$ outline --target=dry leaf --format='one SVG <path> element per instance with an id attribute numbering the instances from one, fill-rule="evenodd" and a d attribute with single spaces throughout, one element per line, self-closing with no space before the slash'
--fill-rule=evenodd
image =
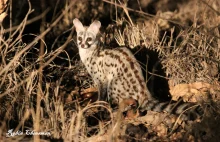
<path id="1" fill-rule="evenodd" d="M 161 136 L 164 137 L 162 136 L 167 136 L 168 130 L 167 126 L 166 126 L 163 124 L 159 125 L 156 127 L 156 129 L 157 135 L 161 137 Z"/>
<path id="2" fill-rule="evenodd" d="M 2 13 L 5 9 L 7 6 L 7 4 L 8 0 L 1 0 L 0 3 L 0 13 Z M 5 12 L 4 11 L 4 13 L 5 13 Z"/>
<path id="3" fill-rule="evenodd" d="M 170 93 L 172 97 L 172 101 L 173 100 L 177 101 L 181 96 L 185 102 L 196 102 L 201 99 L 205 100 L 204 99 L 204 95 L 208 92 L 209 92 L 212 87 L 213 86 L 208 83 L 198 82 L 194 82 L 196 83 L 186 84 L 179 84 L 175 86 L 170 89 Z"/>
<path id="4" fill-rule="evenodd" d="M 96 88 L 91 88 L 93 87 L 85 89 L 82 91 L 82 94 L 91 93 L 98 92 L 98 89 Z"/>
<path id="5" fill-rule="evenodd" d="M 2 22 L 7 15 L 4 11 L 3 13 L 0 14 L 0 23 L 2 23 Z"/>

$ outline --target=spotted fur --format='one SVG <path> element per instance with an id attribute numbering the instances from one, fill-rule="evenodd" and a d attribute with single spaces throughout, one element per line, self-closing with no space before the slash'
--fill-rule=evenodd
<path id="1" fill-rule="evenodd" d="M 109 99 L 110 98 L 117 102 L 121 102 L 123 99 L 130 98 L 137 100 L 140 105 L 146 102 L 152 97 L 146 86 L 145 80 L 144 80 L 140 66 L 133 55 L 126 47 L 111 49 L 98 50 L 98 42 L 97 35 L 102 24 L 98 21 L 94 21 L 89 27 L 84 27 L 78 19 L 74 19 L 73 22 L 77 32 L 77 42 L 81 59 L 88 71 L 99 88 L 100 92 L 102 92 L 100 97 L 106 96 L 103 94 L 106 93 Z"/>

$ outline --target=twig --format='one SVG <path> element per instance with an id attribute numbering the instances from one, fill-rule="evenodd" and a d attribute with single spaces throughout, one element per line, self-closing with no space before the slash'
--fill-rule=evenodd
<path id="1" fill-rule="evenodd" d="M 37 16 L 31 19 L 26 21 L 26 25 L 28 25 L 37 21 L 41 19 L 43 18 L 41 17 L 45 17 L 48 12 L 49 12 L 50 8 L 47 8 L 44 12 Z M 19 25 L 17 26 L 15 26 L 7 29 L 6 28 L 4 32 L 6 33 L 16 30 L 21 26 Z"/>
<path id="2" fill-rule="evenodd" d="M 206 5 L 212 10 L 217 13 L 218 17 L 220 14 L 220 12 L 219 12 L 216 10 L 205 1 L 203 0 L 201 0 L 203 4 L 204 3 Z"/>
<path id="3" fill-rule="evenodd" d="M 38 83 L 37 96 L 36 113 L 36 118 L 34 122 L 34 129 L 37 133 L 39 131 L 40 127 L 40 121 L 41 119 L 40 114 L 41 116 L 40 110 L 40 106 L 41 100 L 43 96 L 42 86 L 43 78 L 43 71 L 41 67 L 43 66 L 43 62 L 44 48 L 45 48 L 44 43 L 45 37 L 42 37 L 42 39 L 40 43 L 39 59 L 39 63 L 40 69 L 38 71 L 39 78 L 38 79 Z M 42 34 L 45 30 L 45 28 L 44 23 L 46 22 L 46 18 L 45 16 L 43 17 L 42 18 L 40 29 L 40 31 Z M 34 135 L 34 142 L 40 142 L 40 136 L 38 135 Z M 41 7 L 43 10 L 46 9 L 45 3 L 44 0 L 41 0 L 40 3 L 41 3 Z"/>
<path id="4" fill-rule="evenodd" d="M 9 70 L 9 69 L 13 64 L 16 61 L 29 49 L 34 45 L 36 45 L 34 44 L 43 38 L 41 37 L 44 37 L 53 27 L 57 25 L 57 24 L 66 13 L 64 11 L 51 25 L 50 27 L 49 27 L 42 33 L 37 37 L 29 44 L 23 49 L 19 52 L 14 57 L 0 72 L 0 76 L 1 75 L 8 70 Z M 58 54 L 62 52 L 62 48 L 63 50 L 65 46 L 66 46 L 68 42 L 65 42 L 64 45 L 59 48 L 59 52 L 57 49 L 57 53 L 50 59 L 45 63 L 44 64 L 40 69 L 42 69 L 52 61 L 53 61 L 53 60 Z M 29 76 L 28 78 L 24 80 L 24 82 L 19 83 L 19 84 L 11 89 L 9 89 L 5 92 L 2 94 L 0 94 L 0 98 L 6 95 L 14 89 L 20 86 L 26 82 L 27 80 L 28 82 Z M 73 1 L 67 8 L 67 10 L 71 8 L 75 3 Z M 70 39 L 71 39 L 71 37 L 70 35 L 67 41 Z"/>
<path id="5" fill-rule="evenodd" d="M 171 134 L 174 130 L 178 122 L 183 114 L 187 111 L 194 108 L 198 107 L 200 105 L 195 105 L 193 106 L 188 108 L 181 113 L 175 122 L 175 123 L 170 133 Z"/>

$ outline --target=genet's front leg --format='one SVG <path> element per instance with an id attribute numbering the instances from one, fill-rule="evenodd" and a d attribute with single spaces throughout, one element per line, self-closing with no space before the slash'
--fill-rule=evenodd
<path id="1" fill-rule="evenodd" d="M 98 100 L 101 101 L 106 101 L 107 95 L 107 85 L 102 83 L 99 83 L 98 86 Z"/>

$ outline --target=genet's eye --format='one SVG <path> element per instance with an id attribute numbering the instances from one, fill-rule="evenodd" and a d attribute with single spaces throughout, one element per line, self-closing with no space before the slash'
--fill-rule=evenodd
<path id="1" fill-rule="evenodd" d="M 82 37 L 78 37 L 78 40 L 81 41 L 82 41 Z"/>
<path id="2" fill-rule="evenodd" d="M 93 38 L 89 37 L 87 38 L 87 42 L 89 42 L 93 40 L 91 39 Z"/>

